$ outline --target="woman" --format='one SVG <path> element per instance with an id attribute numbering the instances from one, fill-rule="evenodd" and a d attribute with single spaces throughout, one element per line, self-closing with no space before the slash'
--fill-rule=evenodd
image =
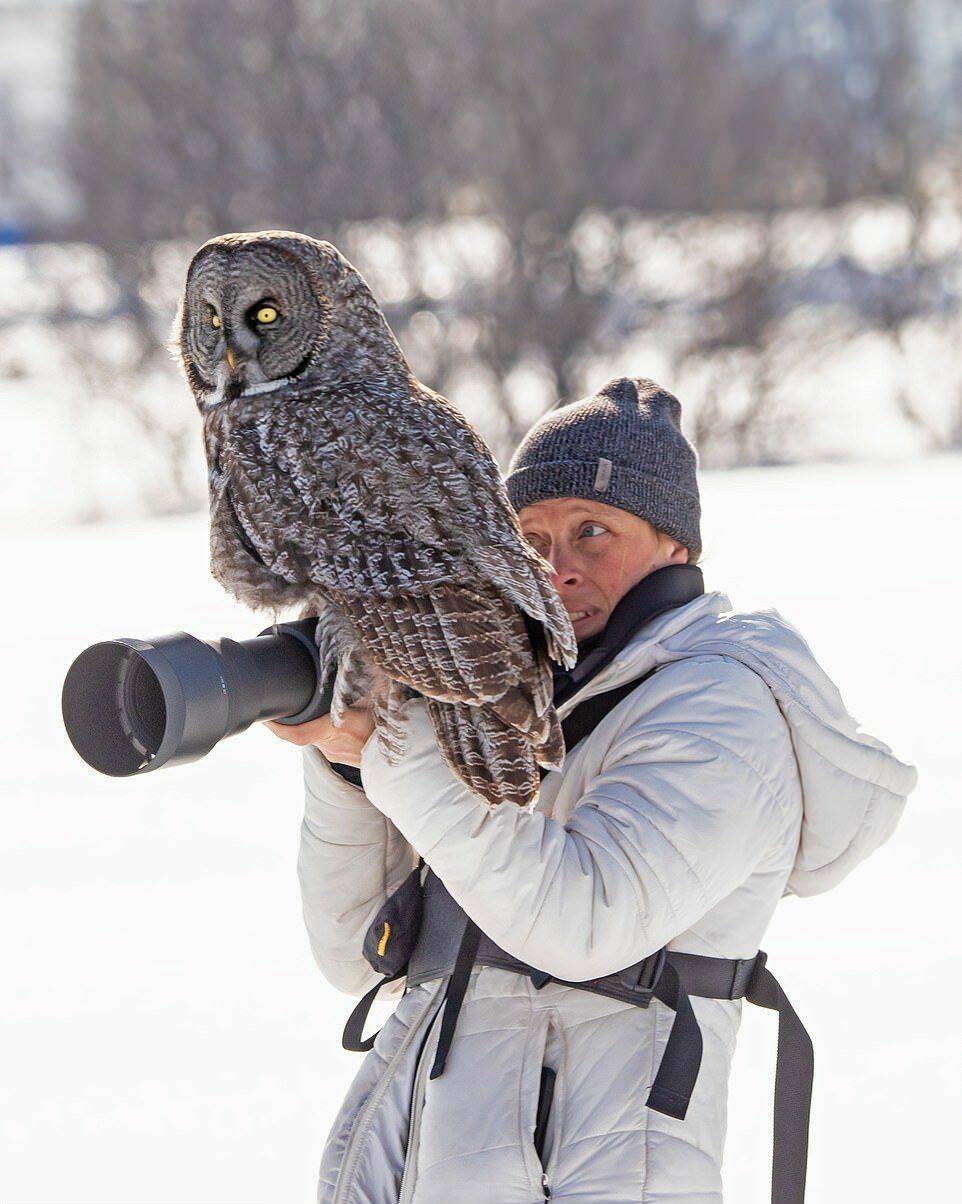
<path id="1" fill-rule="evenodd" d="M 858 727 L 800 634 L 774 610 L 740 614 L 723 593 L 702 590 L 696 454 L 681 432 L 679 402 L 650 381 L 618 379 L 595 397 L 549 413 L 525 437 L 510 466 L 506 485 L 526 537 L 549 560 L 580 644 L 577 668 L 557 678 L 555 697 L 562 719 L 586 700 L 642 678 L 545 779 L 533 809 L 490 808 L 456 779 L 439 753 L 422 700 L 408 704 L 406 754 L 394 767 L 382 758 L 366 710 L 354 710 L 337 731 L 324 719 L 276 734 L 304 745 L 306 797 L 299 870 L 306 923 L 317 963 L 333 986 L 361 996 L 381 980 L 361 954 L 365 933 L 387 898 L 408 878 L 419 856 L 490 942 L 544 974 L 538 979 L 490 963 L 472 969 L 443 1075 L 430 1077 L 447 978 L 388 984 L 399 1003 L 361 1066 L 327 1138 L 317 1192 L 321 1204 L 406 1200 L 419 1204 L 529 1204 L 536 1200 L 720 1202 L 729 1069 L 742 1008 L 739 998 L 692 998 L 703 1046 L 697 1081 L 683 1120 L 646 1104 L 672 1029 L 673 1010 L 658 998 L 639 1007 L 571 985 L 611 974 L 660 951 L 752 960 L 781 896 L 825 891 L 890 835 L 916 774 Z M 363 788 L 347 781 L 333 764 L 359 766 Z"/>

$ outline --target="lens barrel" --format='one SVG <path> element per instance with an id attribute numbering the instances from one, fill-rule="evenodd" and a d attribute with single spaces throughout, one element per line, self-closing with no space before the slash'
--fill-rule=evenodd
<path id="1" fill-rule="evenodd" d="M 175 632 L 149 640 L 123 638 L 91 645 L 74 660 L 65 678 L 62 694 L 63 721 L 71 742 L 84 761 L 106 775 L 124 777 L 201 759 L 222 739 L 247 729 L 255 721 L 271 719 L 291 725 L 306 722 L 330 711 L 331 685 L 318 682 L 319 662 L 314 635 L 317 619 L 307 619 L 271 626 L 252 639 L 237 641 L 225 638 L 203 641 L 185 632 Z"/>

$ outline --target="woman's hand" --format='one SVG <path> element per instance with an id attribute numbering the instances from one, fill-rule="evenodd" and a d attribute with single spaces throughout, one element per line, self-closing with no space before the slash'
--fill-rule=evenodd
<path id="1" fill-rule="evenodd" d="M 376 728 L 370 708 L 366 706 L 346 708 L 341 726 L 333 727 L 329 714 L 296 726 L 285 725 L 272 721 L 264 721 L 267 727 L 282 739 L 300 746 L 311 745 L 317 747 L 328 761 L 360 768 L 361 751 Z"/>

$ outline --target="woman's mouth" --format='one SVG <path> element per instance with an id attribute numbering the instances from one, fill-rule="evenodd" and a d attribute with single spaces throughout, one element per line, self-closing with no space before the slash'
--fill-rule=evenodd
<path id="1" fill-rule="evenodd" d="M 590 617 L 590 612 L 586 610 L 573 610 L 569 612 L 569 618 L 572 624 L 575 625 Z"/>

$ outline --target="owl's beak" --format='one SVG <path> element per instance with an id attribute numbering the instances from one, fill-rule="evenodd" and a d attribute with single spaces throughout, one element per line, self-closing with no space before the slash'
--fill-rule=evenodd
<path id="1" fill-rule="evenodd" d="M 243 394 L 248 387 L 264 379 L 256 360 L 248 355 L 243 347 L 239 349 L 228 341 L 224 353 L 224 361 L 220 368 L 225 378 L 223 386 L 225 399 L 234 400 Z"/>
<path id="2" fill-rule="evenodd" d="M 243 354 L 238 352 L 228 344 L 225 353 L 225 358 L 228 369 L 228 374 L 225 383 L 225 398 L 232 401 L 242 394 L 248 381 L 249 362 Z"/>

